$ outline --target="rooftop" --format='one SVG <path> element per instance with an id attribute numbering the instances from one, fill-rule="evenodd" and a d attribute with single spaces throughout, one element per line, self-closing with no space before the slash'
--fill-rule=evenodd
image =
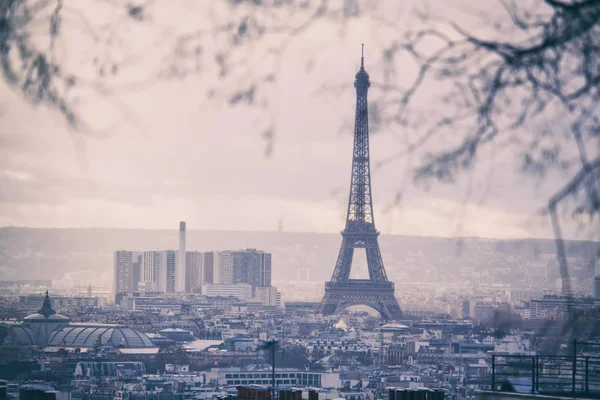
<path id="1" fill-rule="evenodd" d="M 66 323 L 70 321 L 70 318 L 60 314 L 58 314 L 52 309 L 48 291 L 46 291 L 42 307 L 37 312 L 26 317 L 24 319 L 25 322 L 44 322 L 59 323 L 64 322 Z"/>

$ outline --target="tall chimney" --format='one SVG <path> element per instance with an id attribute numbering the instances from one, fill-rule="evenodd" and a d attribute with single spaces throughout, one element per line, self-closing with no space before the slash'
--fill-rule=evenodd
<path id="1" fill-rule="evenodd" d="M 186 264 L 186 225 L 185 221 L 180 221 L 179 228 L 179 248 L 178 263 L 176 271 L 176 292 L 185 292 Z"/>

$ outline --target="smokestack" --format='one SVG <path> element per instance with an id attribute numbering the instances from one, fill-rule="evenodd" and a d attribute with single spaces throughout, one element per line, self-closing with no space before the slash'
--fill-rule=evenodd
<path id="1" fill-rule="evenodd" d="M 178 263 L 176 273 L 176 292 L 185 292 L 186 264 L 186 221 L 180 221 L 179 226 L 179 250 Z"/>

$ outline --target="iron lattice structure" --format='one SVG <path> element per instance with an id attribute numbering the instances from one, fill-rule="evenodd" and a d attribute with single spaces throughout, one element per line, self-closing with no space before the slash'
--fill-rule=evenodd
<path id="1" fill-rule="evenodd" d="M 379 233 L 375 227 L 371 188 L 369 146 L 368 111 L 367 93 L 370 86 L 369 76 L 364 67 L 364 53 L 361 59 L 361 67 L 355 78 L 354 85 L 357 93 L 351 179 L 349 199 L 345 229 L 341 232 L 342 243 L 331 281 L 325 283 L 325 294 L 321 303 L 321 314 L 326 315 L 335 314 L 352 305 L 367 305 L 378 311 L 385 320 L 399 319 L 401 315 L 400 307 L 394 295 L 394 282 L 388 282 L 378 242 Z M 369 279 L 350 279 L 354 249 L 365 249 Z"/>

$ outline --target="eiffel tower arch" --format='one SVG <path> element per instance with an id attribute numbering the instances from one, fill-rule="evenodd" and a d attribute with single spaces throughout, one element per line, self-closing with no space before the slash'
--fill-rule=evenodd
<path id="1" fill-rule="evenodd" d="M 355 77 L 354 85 L 356 89 L 356 105 L 354 139 L 350 191 L 345 229 L 341 232 L 342 243 L 331 280 L 325 283 L 325 294 L 322 300 L 320 311 L 324 316 L 341 312 L 346 308 L 356 305 L 366 305 L 378 311 L 385 320 L 401 319 L 402 313 L 394 294 L 395 288 L 393 282 L 388 281 L 378 242 L 379 233 L 375 227 L 371 189 L 367 95 L 370 85 L 369 76 L 364 68 L 364 44 L 361 59 L 361 67 Z M 355 249 L 365 249 L 369 279 L 350 279 L 352 261 Z"/>

